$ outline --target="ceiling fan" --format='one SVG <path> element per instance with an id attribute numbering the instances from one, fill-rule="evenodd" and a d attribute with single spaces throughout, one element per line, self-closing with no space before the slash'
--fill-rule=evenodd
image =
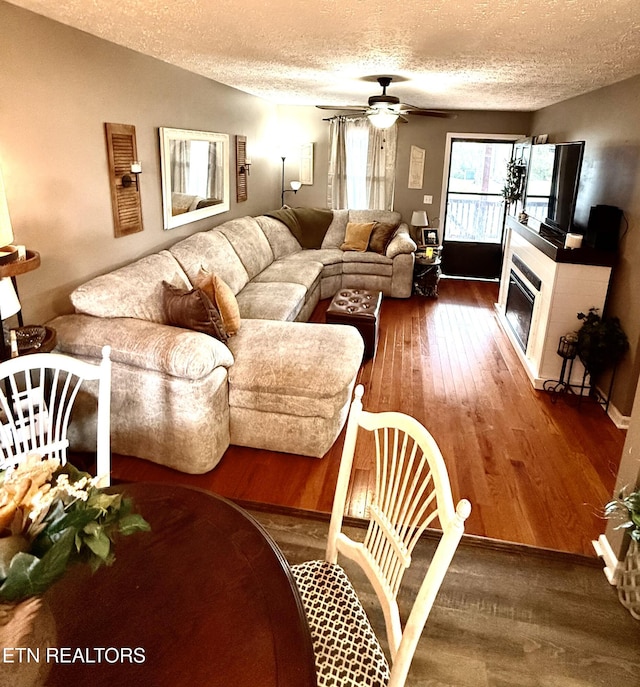
<path id="1" fill-rule="evenodd" d="M 317 105 L 318 109 L 341 111 L 346 115 L 365 115 L 373 125 L 382 129 L 389 128 L 399 119 L 404 122 L 409 122 L 405 115 L 414 115 L 444 118 L 456 118 L 455 114 L 439 110 L 423 109 L 407 104 L 401 104 L 397 96 L 387 95 L 386 91 L 393 78 L 386 76 L 376 78 L 382 89 L 382 94 L 369 97 L 367 106 L 343 106 Z"/>

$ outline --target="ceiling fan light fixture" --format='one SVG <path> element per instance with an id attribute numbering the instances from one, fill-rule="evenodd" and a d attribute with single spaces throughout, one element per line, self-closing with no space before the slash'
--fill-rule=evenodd
<path id="1" fill-rule="evenodd" d="M 371 124 L 375 127 L 381 129 L 386 129 L 394 125 L 399 117 L 398 113 L 385 108 L 386 109 L 375 109 L 367 113 L 367 116 Z"/>

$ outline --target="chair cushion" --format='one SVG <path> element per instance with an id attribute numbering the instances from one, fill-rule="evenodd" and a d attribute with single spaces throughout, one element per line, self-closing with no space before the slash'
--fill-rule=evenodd
<path id="1" fill-rule="evenodd" d="M 386 687 L 390 676 L 389 665 L 354 589 L 343 569 L 339 566 L 323 561 L 310 561 L 291 567 L 300 594 L 310 628 L 315 656 L 318 687 Z"/>

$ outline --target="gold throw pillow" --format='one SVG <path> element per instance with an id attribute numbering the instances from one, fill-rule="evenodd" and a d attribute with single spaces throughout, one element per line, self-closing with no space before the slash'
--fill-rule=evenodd
<path id="1" fill-rule="evenodd" d="M 227 334 L 231 335 L 235 335 L 239 329 L 241 324 L 241 319 L 237 300 L 231 288 L 219 277 L 215 274 L 208 271 L 202 266 L 196 280 L 195 286 L 203 290 L 209 297 L 216 306 L 222 318 Z"/>
<path id="2" fill-rule="evenodd" d="M 362 252 L 366 251 L 369 243 L 369 239 L 376 222 L 362 223 L 349 222 L 346 227 L 345 240 L 341 247 L 342 251 L 358 251 Z"/>

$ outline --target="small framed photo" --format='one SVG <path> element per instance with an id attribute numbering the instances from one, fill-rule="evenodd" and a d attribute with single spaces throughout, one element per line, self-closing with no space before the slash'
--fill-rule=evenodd
<path id="1" fill-rule="evenodd" d="M 426 227 L 421 229 L 421 237 L 423 246 L 438 246 L 438 234 L 437 229 L 431 228 Z"/>

